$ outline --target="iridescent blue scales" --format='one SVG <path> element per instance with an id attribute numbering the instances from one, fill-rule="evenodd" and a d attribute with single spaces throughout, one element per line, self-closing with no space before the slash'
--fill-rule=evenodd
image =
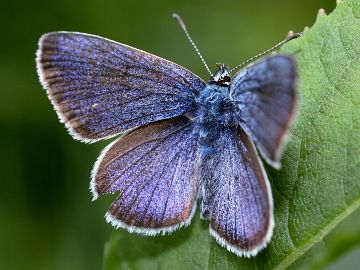
<path id="1" fill-rule="evenodd" d="M 223 246 L 240 256 L 253 256 L 270 242 L 274 224 L 271 188 L 253 142 L 254 141 L 266 161 L 278 168 L 282 148 L 294 111 L 296 100 L 296 69 L 291 57 L 278 55 L 266 58 L 242 70 L 228 84 L 212 78 L 208 84 L 184 68 L 164 59 L 119 43 L 95 36 L 78 33 L 57 32 L 44 35 L 40 40 L 37 61 L 39 77 L 60 119 L 74 138 L 86 142 L 93 142 L 121 134 L 115 141 L 105 148 L 95 164 L 92 174 L 91 189 L 95 200 L 100 194 L 119 193 L 118 197 L 110 207 L 105 218 L 115 226 L 146 235 L 153 235 L 169 232 L 189 224 L 200 200 L 200 216 L 210 222 L 210 233 Z"/>
<path id="2" fill-rule="evenodd" d="M 172 119 L 159 121 L 133 130 L 116 141 L 103 151 L 104 156 L 98 160 L 94 168 L 93 179 L 95 184 L 93 194 L 113 193 L 120 190 L 120 195 L 110 208 L 107 214 L 107 219 L 115 225 L 128 226 L 129 230 L 141 233 L 150 234 L 164 233 L 189 223 L 195 209 L 195 202 L 198 194 L 199 178 L 198 149 L 197 145 L 198 133 L 196 125 L 184 116 L 180 116 Z"/>
<path id="3" fill-rule="evenodd" d="M 38 58 L 38 68 L 40 79 L 57 111 L 59 117 L 66 125 L 73 137 L 82 141 L 91 142 L 110 137 L 132 128 L 183 114 L 188 111 L 195 109 L 194 96 L 198 91 L 204 87 L 204 82 L 185 69 L 173 63 L 122 44 L 94 36 L 82 34 L 57 32 L 44 35 L 40 40 Z"/>

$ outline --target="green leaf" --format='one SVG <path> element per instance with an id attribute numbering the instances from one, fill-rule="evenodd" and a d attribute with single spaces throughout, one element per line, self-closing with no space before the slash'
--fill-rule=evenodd
<path id="1" fill-rule="evenodd" d="M 358 269 L 360 250 L 360 209 L 358 208 L 355 212 L 345 219 L 320 241 L 315 244 L 305 255 L 300 257 L 290 268 L 293 269 L 323 269 L 327 266 L 331 269 Z"/>
<path id="2" fill-rule="evenodd" d="M 346 235 L 349 226 L 344 225 L 340 230 L 337 224 L 352 224 L 352 219 L 357 219 L 360 225 L 359 215 L 351 214 L 360 207 L 360 51 L 360 2 L 356 0 L 339 2 L 334 12 L 328 15 L 320 11 L 315 24 L 300 39 L 292 41 L 282 48 L 282 52 L 294 55 L 297 59 L 300 79 L 300 100 L 298 117 L 282 159 L 283 168 L 278 172 L 267 166 L 274 196 L 276 225 L 271 244 L 257 256 L 251 259 L 239 258 L 219 246 L 208 234 L 208 225 L 196 215 L 190 228 L 183 228 L 169 236 L 145 237 L 130 234 L 122 230 L 115 230 L 105 248 L 104 268 L 108 270 L 119 269 L 282 269 L 290 266 L 294 268 L 308 267 L 319 268 L 332 261 L 328 258 L 334 252 L 338 252 L 340 248 L 333 248 L 333 241 L 339 246 L 349 246 L 349 238 L 338 235 Z M 356 230 L 350 243 L 352 247 L 360 241 L 360 230 Z M 320 258 L 314 259 L 314 254 L 321 254 Z"/>

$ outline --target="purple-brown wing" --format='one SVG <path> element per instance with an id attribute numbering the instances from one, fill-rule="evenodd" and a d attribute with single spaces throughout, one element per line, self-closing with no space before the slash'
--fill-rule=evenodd
<path id="1" fill-rule="evenodd" d="M 231 83 L 230 93 L 231 97 L 237 104 L 237 112 L 240 123 L 243 128 L 252 138 L 265 159 L 272 165 L 277 168 L 281 165 L 279 162 L 283 146 L 288 130 L 290 124 L 294 114 L 296 103 L 296 69 L 294 61 L 291 57 L 280 55 L 268 57 L 236 74 Z"/>
<path id="2" fill-rule="evenodd" d="M 128 129 L 147 124 L 151 122 L 178 116 L 190 111 L 194 110 L 194 95 L 204 87 L 204 82 L 195 75 L 184 68 L 171 62 L 150 54 L 119 43 L 95 36 L 86 34 L 69 32 L 54 32 L 42 36 L 39 42 L 39 49 L 37 55 L 37 64 L 39 77 L 61 121 L 64 122 L 70 133 L 74 138 L 87 142 L 92 142 L 113 136 Z"/>
<path id="3" fill-rule="evenodd" d="M 271 238 L 274 224 L 273 217 L 273 203 L 271 189 L 267 177 L 260 160 L 257 155 L 254 145 L 246 133 L 240 128 L 236 130 L 235 128 L 225 128 L 220 130 L 217 138 L 212 141 L 208 147 L 212 147 L 213 151 L 203 157 L 203 161 L 201 169 L 202 194 L 201 212 L 202 218 L 210 219 L 210 232 L 220 244 L 239 256 L 253 256 L 267 244 Z"/>
<path id="4" fill-rule="evenodd" d="M 164 120 L 135 129 L 105 148 L 94 167 L 91 187 L 95 199 L 99 194 L 120 192 L 119 196 L 109 209 L 106 216 L 108 221 L 116 227 L 121 227 L 143 234 L 150 235 L 169 232 L 181 226 L 189 224 L 194 213 L 199 184 L 198 138 L 198 133 L 193 123 L 183 116 L 168 120 Z"/>

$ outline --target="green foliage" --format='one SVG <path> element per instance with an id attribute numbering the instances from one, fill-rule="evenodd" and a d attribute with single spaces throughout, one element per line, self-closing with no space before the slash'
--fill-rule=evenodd
<path id="1" fill-rule="evenodd" d="M 208 234 L 208 225 L 195 215 L 192 225 L 169 236 L 157 237 L 144 237 L 130 234 L 122 230 L 115 230 L 105 248 L 104 269 L 114 269 L 282 269 L 291 266 L 295 268 L 310 267 L 315 269 L 320 268 L 334 259 L 333 254 L 337 256 L 358 242 L 359 230 L 348 224 L 360 224 L 359 211 L 353 213 L 360 205 L 360 58 L 360 2 L 356 0 L 350 0 L 338 3 L 334 12 L 328 15 L 320 11 L 313 27 L 305 32 L 303 37 L 288 44 L 282 48 L 282 52 L 294 55 L 298 62 L 300 93 L 299 111 L 296 123 L 292 130 L 292 135 L 286 147 L 282 160 L 283 168 L 278 172 L 267 166 L 274 196 L 276 226 L 272 240 L 268 247 L 253 259 L 239 258 L 219 246 Z"/>

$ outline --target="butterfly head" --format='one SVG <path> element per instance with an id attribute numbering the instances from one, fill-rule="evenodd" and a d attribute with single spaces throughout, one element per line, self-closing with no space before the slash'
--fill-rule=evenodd
<path id="1" fill-rule="evenodd" d="M 217 64 L 218 68 L 217 72 L 211 78 L 209 83 L 213 83 L 222 86 L 229 86 L 231 80 L 229 67 L 224 64 L 220 63 L 222 64 Z"/>

